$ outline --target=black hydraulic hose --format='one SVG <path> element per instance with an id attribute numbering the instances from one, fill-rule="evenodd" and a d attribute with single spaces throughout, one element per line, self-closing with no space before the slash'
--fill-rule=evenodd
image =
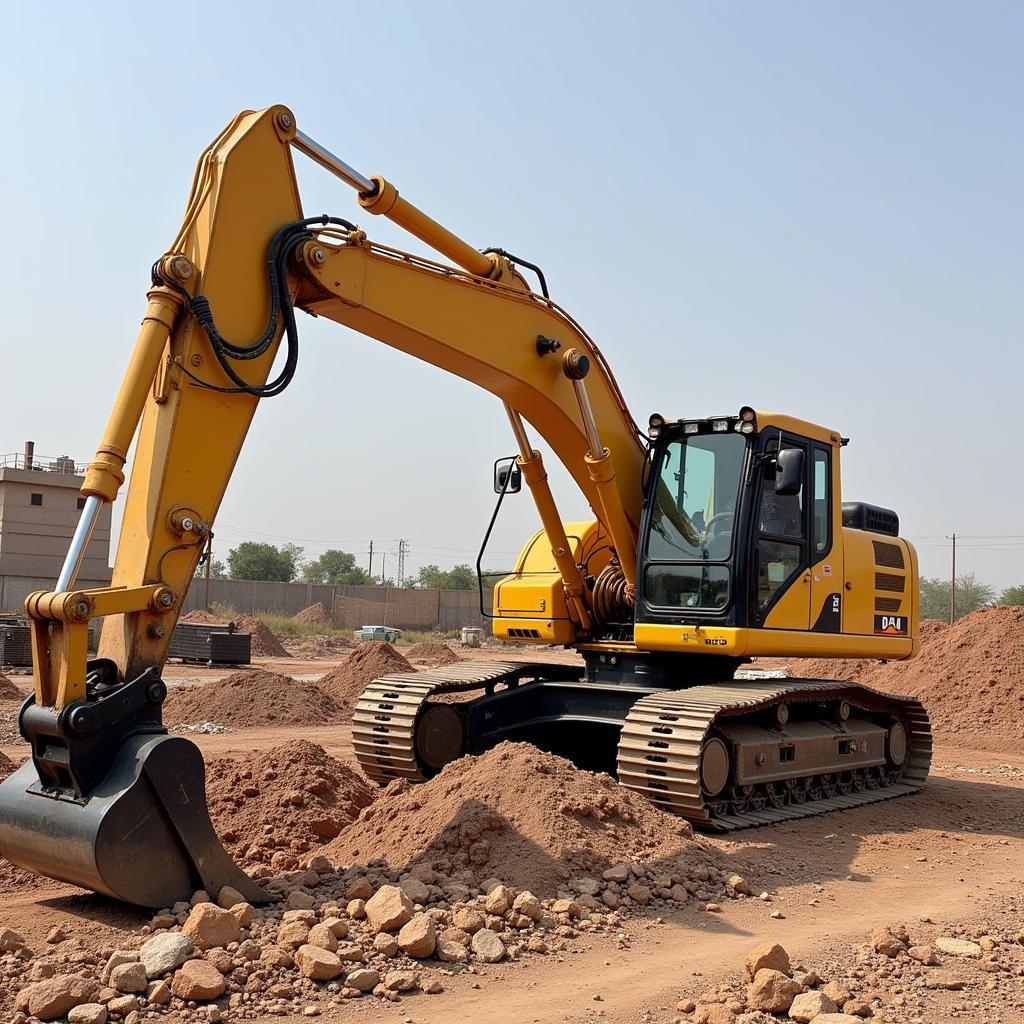
<path id="1" fill-rule="evenodd" d="M 513 475 L 511 468 L 505 475 L 497 501 L 479 550 L 476 565 L 480 611 L 483 618 L 493 619 L 495 615 L 485 610 L 482 577 L 482 561 L 502 504 Z M 511 456 L 508 461 L 514 466 L 515 456 Z"/>
<path id="2" fill-rule="evenodd" d="M 491 247 L 481 251 L 485 254 L 495 254 L 507 259 L 513 263 L 527 268 L 534 272 L 538 279 L 542 294 L 545 298 L 550 299 L 545 277 L 539 266 L 514 255 L 501 248 Z"/>

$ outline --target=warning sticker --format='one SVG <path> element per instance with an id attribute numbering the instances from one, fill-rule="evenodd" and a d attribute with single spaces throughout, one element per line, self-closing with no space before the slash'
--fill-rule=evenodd
<path id="1" fill-rule="evenodd" d="M 832 576 L 832 568 L 830 564 L 824 564 L 822 568 L 822 572 L 823 576 L 828 577 Z"/>

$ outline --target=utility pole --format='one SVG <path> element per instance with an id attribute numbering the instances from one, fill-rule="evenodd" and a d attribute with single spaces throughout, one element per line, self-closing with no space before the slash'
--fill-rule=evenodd
<path id="1" fill-rule="evenodd" d="M 212 538 L 212 533 L 210 533 L 206 549 L 205 576 L 205 588 L 204 609 L 209 611 L 210 591 L 211 564 L 213 559 Z"/>
<path id="2" fill-rule="evenodd" d="M 400 589 L 404 583 L 405 559 L 408 549 L 408 540 L 399 539 L 397 581 L 397 585 Z"/>
<path id="3" fill-rule="evenodd" d="M 387 552 L 382 552 L 381 559 L 382 585 L 385 584 L 386 579 L 385 568 L 386 562 Z"/>
<path id="4" fill-rule="evenodd" d="M 371 540 L 369 544 L 369 550 L 368 575 L 372 583 L 373 547 L 373 541 Z"/>
<path id="5" fill-rule="evenodd" d="M 955 611 L 956 607 L 955 603 L 956 589 L 956 533 L 954 532 L 951 537 L 952 545 L 951 570 L 950 605 L 949 620 L 951 626 L 955 621 Z"/>

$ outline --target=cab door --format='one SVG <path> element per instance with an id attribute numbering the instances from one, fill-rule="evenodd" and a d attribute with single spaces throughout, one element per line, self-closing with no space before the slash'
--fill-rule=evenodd
<path id="1" fill-rule="evenodd" d="M 809 543 L 811 577 L 810 586 L 810 627 L 813 632 L 842 633 L 843 613 L 844 571 L 842 538 L 836 534 L 840 528 L 840 518 L 837 514 L 839 503 L 838 459 L 833 457 L 833 448 L 814 441 L 810 447 L 811 460 L 809 487 L 810 528 Z"/>
<path id="2" fill-rule="evenodd" d="M 765 448 L 754 525 L 752 622 L 757 628 L 807 631 L 810 627 L 812 593 L 810 563 L 810 511 L 807 499 L 810 468 L 810 446 L 805 439 L 783 435 L 781 439 L 770 438 Z M 796 493 L 780 494 L 776 491 L 779 453 L 789 450 L 802 452 L 802 469 Z"/>

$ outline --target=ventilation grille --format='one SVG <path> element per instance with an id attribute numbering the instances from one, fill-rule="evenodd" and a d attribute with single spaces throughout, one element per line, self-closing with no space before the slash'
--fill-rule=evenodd
<path id="1" fill-rule="evenodd" d="M 876 565 L 899 569 L 904 569 L 905 565 L 903 549 L 899 545 L 877 541 L 873 541 Z"/>
<path id="2" fill-rule="evenodd" d="M 531 639 L 540 639 L 541 635 L 540 631 L 536 629 L 516 628 L 509 628 L 507 632 L 510 638 Z"/>
<path id="3" fill-rule="evenodd" d="M 875 610 L 881 612 L 888 612 L 892 613 L 899 612 L 902 604 L 902 600 L 898 598 L 889 598 L 875 597 Z"/>
<path id="4" fill-rule="evenodd" d="M 905 592 L 905 577 L 889 573 L 878 572 L 875 576 L 875 588 L 879 591 L 883 591 L 901 593 Z"/>

